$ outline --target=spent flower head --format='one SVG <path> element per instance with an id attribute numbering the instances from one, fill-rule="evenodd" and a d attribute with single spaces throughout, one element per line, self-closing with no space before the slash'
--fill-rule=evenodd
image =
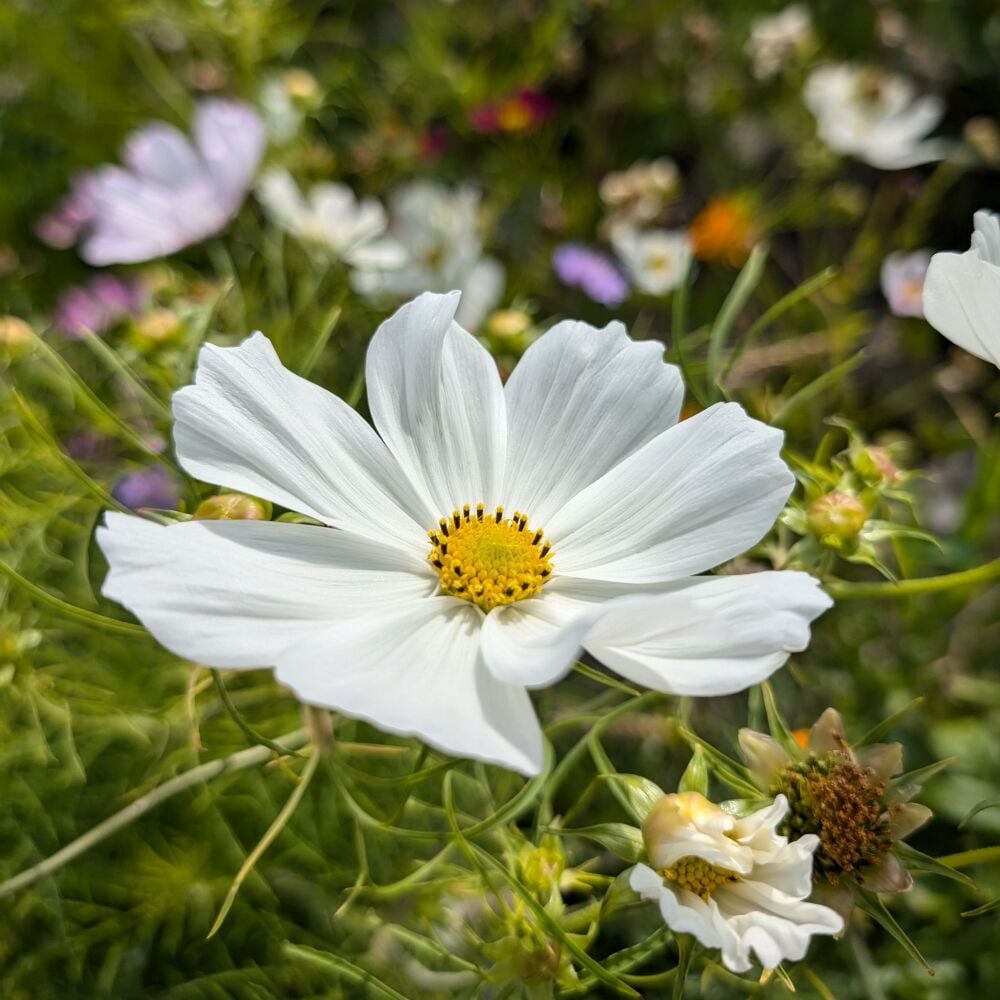
<path id="1" fill-rule="evenodd" d="M 840 714 L 830 707 L 799 741 L 779 741 L 773 736 L 742 728 L 738 740 L 753 779 L 763 792 L 788 799 L 789 808 L 781 829 L 789 838 L 818 837 L 813 866 L 813 880 L 823 888 L 822 898 L 841 912 L 850 912 L 853 888 L 860 887 L 883 893 L 900 892 L 911 888 L 912 878 L 895 853 L 898 843 L 931 818 L 930 808 L 909 801 L 920 787 L 895 781 L 904 769 L 902 745 L 877 743 L 854 749 L 848 742 Z"/>

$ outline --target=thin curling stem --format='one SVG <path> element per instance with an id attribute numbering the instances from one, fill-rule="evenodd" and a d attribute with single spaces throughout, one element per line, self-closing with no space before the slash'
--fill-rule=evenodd
<path id="1" fill-rule="evenodd" d="M 1000 579 L 1000 557 L 988 563 L 963 571 L 932 577 L 880 582 L 832 582 L 824 585 L 828 593 L 836 600 L 863 599 L 894 599 L 940 592 L 959 587 L 970 586 Z"/>

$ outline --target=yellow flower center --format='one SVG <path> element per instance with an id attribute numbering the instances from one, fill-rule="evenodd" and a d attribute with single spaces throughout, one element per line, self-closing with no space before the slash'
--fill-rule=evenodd
<path id="1" fill-rule="evenodd" d="M 486 516 L 483 504 L 479 504 L 473 513 L 469 505 L 440 520 L 438 530 L 428 532 L 432 547 L 428 559 L 440 576 L 442 592 L 472 602 L 487 613 L 497 607 L 535 596 L 552 574 L 551 547 L 540 530 L 530 529 L 526 515 L 516 511 L 511 518 L 504 518 L 503 508 L 498 506 L 492 515 Z"/>
<path id="2" fill-rule="evenodd" d="M 677 887 L 691 892 L 705 900 L 720 886 L 740 880 L 740 875 L 736 872 L 716 866 L 697 856 L 686 856 L 681 858 L 670 867 L 662 870 L 658 873 L 667 881 L 675 883 Z"/>

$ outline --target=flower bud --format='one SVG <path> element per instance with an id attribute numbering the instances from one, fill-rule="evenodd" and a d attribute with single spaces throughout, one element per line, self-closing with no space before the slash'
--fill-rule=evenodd
<path id="1" fill-rule="evenodd" d="M 494 312 L 487 321 L 486 331 L 489 335 L 501 338 L 515 337 L 525 333 L 531 326 L 531 317 L 523 311 L 511 309 L 504 309 Z"/>
<path id="2" fill-rule="evenodd" d="M 169 340 L 180 330 L 181 326 L 179 319 L 174 313 L 167 309 L 157 309 L 146 314 L 134 324 L 133 331 L 136 339 L 147 345 L 158 344 Z"/>
<path id="3" fill-rule="evenodd" d="M 519 859 L 522 879 L 524 883 L 540 895 L 547 895 L 557 883 L 566 865 L 566 859 L 555 838 L 547 838 L 547 842 L 541 846 L 528 848 L 523 851 Z"/>
<path id="4" fill-rule="evenodd" d="M 269 520 L 272 512 L 271 505 L 265 501 L 239 493 L 225 493 L 205 499 L 194 512 L 193 518 L 197 520 Z"/>
<path id="5" fill-rule="evenodd" d="M 10 356 L 19 356 L 32 341 L 32 330 L 28 323 L 19 317 L 12 315 L 2 315 L 0 319 L 0 349 Z"/>
<path id="6" fill-rule="evenodd" d="M 867 482 L 876 483 L 881 482 L 887 485 L 895 485 L 899 478 L 899 470 L 896 466 L 888 450 L 880 446 L 871 445 L 866 447 L 858 453 L 854 461 L 855 469 Z"/>
<path id="7" fill-rule="evenodd" d="M 809 530 L 824 541 L 828 539 L 836 544 L 856 538 L 863 528 L 868 516 L 866 508 L 857 497 L 844 491 L 835 490 L 818 498 L 810 504 L 807 513 L 807 522 Z"/>

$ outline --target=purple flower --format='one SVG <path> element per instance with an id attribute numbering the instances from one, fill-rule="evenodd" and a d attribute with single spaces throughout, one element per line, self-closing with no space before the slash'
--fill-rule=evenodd
<path id="1" fill-rule="evenodd" d="M 76 182 L 69 198 L 39 223 L 40 236 L 55 245 L 67 245 L 83 234 L 80 255 L 93 266 L 141 262 L 170 254 L 218 233 L 235 217 L 251 185 L 265 147 L 265 129 L 258 113 L 246 103 L 210 98 L 198 106 L 193 125 L 194 143 L 173 126 L 157 121 L 130 135 L 121 153 L 125 167 L 105 164 Z M 74 230 L 72 225 L 84 207 L 89 209 Z M 76 213 L 66 211 L 70 202 Z M 79 193 L 79 205 L 72 201 Z"/>
<path id="2" fill-rule="evenodd" d="M 121 478 L 112 491 L 112 495 L 123 505 L 133 510 L 144 508 L 165 509 L 176 509 L 180 499 L 179 484 L 173 475 L 161 466 L 152 466 L 142 471 L 128 474 Z"/>
<path id="3" fill-rule="evenodd" d="M 73 339 L 83 338 L 87 333 L 101 334 L 123 318 L 137 314 L 145 307 L 148 297 L 145 286 L 137 279 L 122 279 L 110 274 L 100 274 L 93 277 L 87 284 L 70 288 L 59 298 L 53 320 L 55 326 L 67 336 Z"/>
<path id="4" fill-rule="evenodd" d="M 81 233 L 92 221 L 94 209 L 93 189 L 95 185 L 91 174 L 78 174 L 71 180 L 71 190 L 57 205 L 53 210 L 39 219 L 35 226 L 36 235 L 48 245 L 58 249 L 65 249 L 77 242 Z"/>
<path id="5" fill-rule="evenodd" d="M 931 256 L 929 250 L 918 250 L 911 253 L 899 252 L 891 253 L 884 259 L 881 271 L 881 287 L 890 309 L 894 315 L 902 317 L 923 317 L 923 287 Z"/>
<path id="6" fill-rule="evenodd" d="M 629 290 L 628 284 L 609 256 L 584 245 L 571 243 L 558 246 L 553 255 L 553 267 L 558 277 L 564 284 L 581 289 L 590 299 L 609 307 L 617 306 L 626 298 Z"/>

